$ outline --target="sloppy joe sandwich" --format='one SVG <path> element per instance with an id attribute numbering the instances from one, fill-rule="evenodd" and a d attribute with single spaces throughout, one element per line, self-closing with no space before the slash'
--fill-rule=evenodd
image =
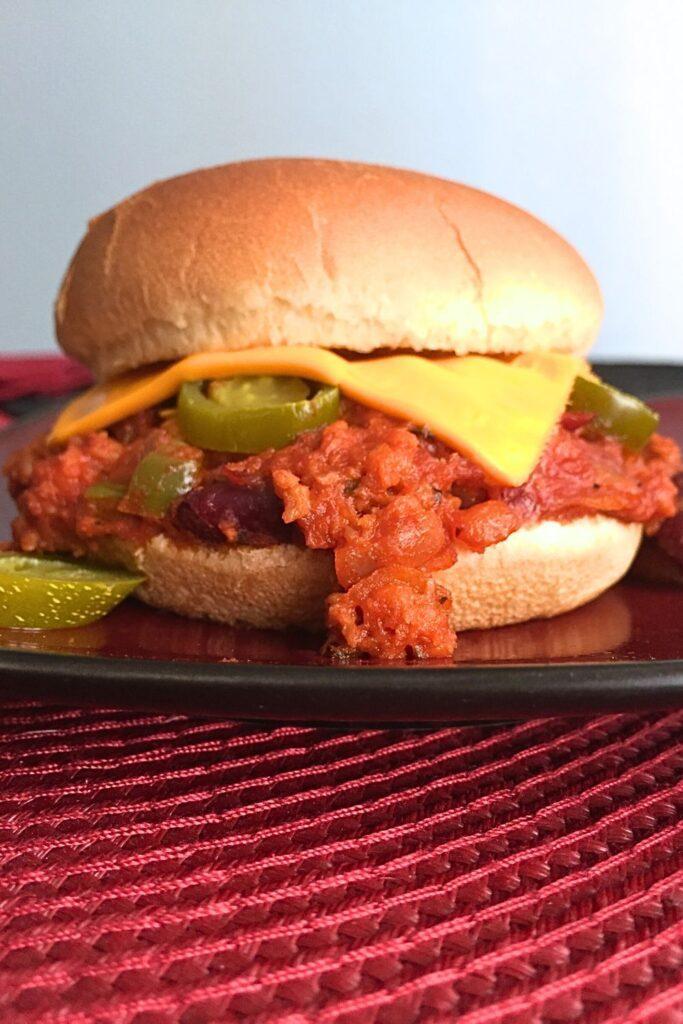
<path id="1" fill-rule="evenodd" d="M 16 549 L 25 554 L 57 553 L 132 571 L 145 578 L 137 593 L 146 602 L 187 615 L 270 628 L 325 628 L 334 651 L 381 659 L 451 657 L 458 630 L 503 625 L 566 612 L 594 598 L 626 573 L 642 537 L 676 512 L 674 476 L 681 466 L 675 443 L 656 433 L 657 418 L 643 403 L 598 381 L 584 358 L 601 325 L 602 301 L 595 279 L 577 252 L 554 231 L 521 209 L 464 185 L 401 170 L 326 160 L 275 159 L 224 165 L 156 183 L 93 219 L 67 271 L 56 302 L 56 333 L 63 350 L 90 368 L 99 382 L 62 410 L 47 438 L 14 456 L 6 470 L 19 512 L 13 527 Z"/>

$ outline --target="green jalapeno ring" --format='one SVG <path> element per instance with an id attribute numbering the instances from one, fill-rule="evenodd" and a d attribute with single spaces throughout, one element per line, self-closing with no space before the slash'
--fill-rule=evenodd
<path id="1" fill-rule="evenodd" d="M 226 382 L 212 382 L 208 396 L 201 382 L 184 383 L 179 392 L 177 410 L 180 432 L 185 441 L 203 449 L 240 454 L 255 454 L 268 449 L 278 449 L 290 444 L 299 434 L 331 423 L 339 417 L 340 396 L 338 388 L 328 385 L 320 385 L 311 396 L 290 400 L 295 387 L 298 394 L 303 394 L 302 385 L 309 391 L 310 387 L 298 378 L 248 378 L 243 378 L 240 386 L 219 389 L 218 385 Z"/>
<path id="2" fill-rule="evenodd" d="M 65 628 L 90 623 L 104 616 L 142 583 L 145 577 L 121 570 L 98 566 L 49 555 L 30 555 L 14 552 L 0 553 L 0 627 L 35 629 Z"/>
<path id="3" fill-rule="evenodd" d="M 208 397 L 233 410 L 272 408 L 306 400 L 311 396 L 312 386 L 301 378 L 293 377 L 276 377 L 268 375 L 242 376 L 210 381 L 206 390 Z"/>
<path id="4" fill-rule="evenodd" d="M 590 413 L 594 416 L 591 428 L 620 440 L 626 447 L 634 451 L 640 451 L 644 446 L 658 426 L 659 416 L 643 402 L 636 398 L 602 382 L 590 380 L 579 376 L 575 381 L 568 405 L 568 411 Z"/>

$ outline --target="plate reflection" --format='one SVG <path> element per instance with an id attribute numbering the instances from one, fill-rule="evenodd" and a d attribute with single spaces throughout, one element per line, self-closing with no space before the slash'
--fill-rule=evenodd
<path id="1" fill-rule="evenodd" d="M 320 653 L 323 637 L 302 633 L 281 633 L 223 626 L 205 621 L 190 620 L 150 608 L 131 599 L 100 622 L 78 628 L 47 631 L 0 630 L 0 646 L 29 651 L 131 658 L 217 662 L 250 662 L 273 664 L 321 664 L 331 660 Z M 628 641 L 633 623 L 629 605 L 620 591 L 611 590 L 586 606 L 551 620 L 538 620 L 519 625 L 460 633 L 455 663 L 558 662 L 600 655 L 603 661 Z"/>

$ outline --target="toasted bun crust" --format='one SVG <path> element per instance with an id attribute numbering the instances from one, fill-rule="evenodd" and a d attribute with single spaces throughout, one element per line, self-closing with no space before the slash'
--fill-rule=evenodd
<path id="1" fill-rule="evenodd" d="M 104 378 L 144 365 L 207 350 L 242 349 L 257 345 L 307 344 L 366 353 L 382 348 L 487 353 L 551 350 L 583 353 L 595 339 L 603 311 L 596 280 L 575 250 L 554 231 L 524 211 L 478 190 L 418 173 L 363 164 L 321 160 L 277 159 L 231 164 L 198 171 L 152 185 L 93 220 L 66 273 L 56 303 L 56 331 L 62 348 Z"/>
<path id="2" fill-rule="evenodd" d="M 463 553 L 453 568 L 434 574 L 436 578 L 453 596 L 453 624 L 457 630 L 498 626 L 554 616 L 585 604 L 617 581 L 628 570 L 641 538 L 641 526 L 594 515 L 566 523 L 548 521 L 522 529 L 481 554 Z M 148 603 L 192 617 L 205 617 L 221 622 L 268 628 L 302 627 L 316 629 L 324 624 L 325 598 L 337 588 L 330 553 L 283 545 L 267 548 L 208 549 L 197 546 L 178 547 L 160 536 L 137 554 L 138 565 L 148 576 L 148 581 L 138 593 Z"/>

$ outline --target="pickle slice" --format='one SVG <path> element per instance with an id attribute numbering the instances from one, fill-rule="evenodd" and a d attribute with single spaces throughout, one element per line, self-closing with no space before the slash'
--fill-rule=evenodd
<path id="1" fill-rule="evenodd" d="M 43 629 L 63 628 L 87 624 L 103 617 L 144 581 L 144 577 L 124 571 L 46 555 L 35 555 L 7 552 L 0 554 L 0 627 Z"/>
<path id="2" fill-rule="evenodd" d="M 591 426 L 599 432 L 616 438 L 634 452 L 642 449 L 658 426 L 659 416 L 643 402 L 636 398 L 600 381 L 592 380 L 579 376 L 575 381 L 568 405 L 568 409 L 573 412 L 582 412 L 595 414 Z"/>
<path id="3" fill-rule="evenodd" d="M 202 383 L 184 383 L 180 389 L 177 410 L 180 433 L 187 442 L 200 448 L 223 452 L 254 454 L 270 448 L 281 448 L 292 442 L 300 433 L 326 425 L 338 419 L 340 400 L 338 388 L 327 385 L 320 386 L 311 394 L 312 387 L 299 378 L 265 377 L 243 377 L 211 382 L 206 394 Z"/>

